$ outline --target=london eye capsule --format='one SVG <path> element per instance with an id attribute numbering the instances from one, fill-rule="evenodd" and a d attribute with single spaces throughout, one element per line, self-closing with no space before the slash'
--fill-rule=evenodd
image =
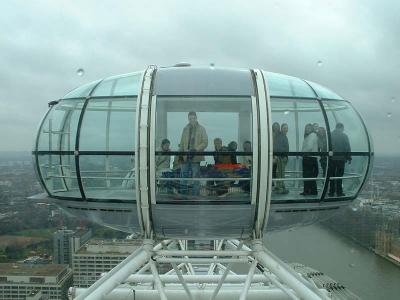
<path id="1" fill-rule="evenodd" d="M 45 191 L 39 198 L 47 198 L 72 214 L 118 230 L 159 238 L 233 238 L 260 237 L 265 231 L 282 229 L 314 222 L 330 216 L 353 201 L 361 190 L 370 170 L 373 154 L 372 144 L 363 121 L 349 102 L 331 91 L 315 83 L 284 75 L 257 70 L 234 69 L 182 66 L 164 68 L 148 67 L 145 71 L 115 76 L 87 84 L 72 91 L 59 100 L 50 102 L 48 111 L 40 124 L 33 153 L 38 177 Z"/>

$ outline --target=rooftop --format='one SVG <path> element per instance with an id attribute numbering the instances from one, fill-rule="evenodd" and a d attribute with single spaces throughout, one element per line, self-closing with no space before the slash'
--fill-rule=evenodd
<path id="1" fill-rule="evenodd" d="M 77 252 L 79 254 L 102 253 L 113 254 L 130 253 L 142 245 L 142 240 L 132 240 L 128 239 L 126 240 L 116 239 L 100 240 L 96 239 L 92 239 L 80 248 Z"/>
<path id="2" fill-rule="evenodd" d="M 56 276 L 60 273 L 67 268 L 67 265 L 53 264 L 38 265 L 15 263 L 0 263 L 0 274 L 8 276 Z"/>

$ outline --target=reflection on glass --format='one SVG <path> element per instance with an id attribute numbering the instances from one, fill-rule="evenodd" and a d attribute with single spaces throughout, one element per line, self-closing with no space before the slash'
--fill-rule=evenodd
<path id="1" fill-rule="evenodd" d="M 157 101 L 156 124 L 155 158 L 156 190 L 157 202 L 172 200 L 220 200 L 225 201 L 230 200 L 249 201 L 251 186 L 252 136 L 251 97 L 158 97 Z"/>

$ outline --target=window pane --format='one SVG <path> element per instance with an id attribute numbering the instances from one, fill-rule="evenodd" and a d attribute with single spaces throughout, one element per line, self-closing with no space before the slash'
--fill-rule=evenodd
<path id="1" fill-rule="evenodd" d="M 157 201 L 183 199 L 194 199 L 209 200 L 213 199 L 250 201 L 252 149 L 252 134 L 251 97 L 157 97 L 156 127 L 156 162 L 155 166 L 157 195 Z M 190 152 L 196 152 L 213 151 L 211 154 L 180 153 L 176 155 L 168 155 L 169 151 Z M 191 111 L 196 113 L 188 115 Z"/>
<path id="2" fill-rule="evenodd" d="M 121 75 L 120 76 L 116 76 L 106 79 L 99 84 L 96 88 L 92 95 L 93 96 L 115 96 L 138 95 L 139 90 L 141 82 L 142 72 L 137 73 Z"/>
<path id="3" fill-rule="evenodd" d="M 324 185 L 327 169 L 326 165 L 327 145 L 326 129 L 322 111 L 319 104 L 316 100 L 286 99 L 271 98 L 271 111 L 273 138 L 273 185 L 272 200 L 301 200 L 316 199 L 320 198 Z M 295 152 L 312 153 L 302 155 L 292 154 L 289 152 Z M 325 152 L 319 156 L 316 152 Z"/>
<path id="4" fill-rule="evenodd" d="M 334 99 L 343 100 L 343 98 L 330 90 L 318 84 L 308 81 L 307 81 L 312 87 L 316 93 L 317 93 L 318 97 L 328 99 Z"/>
<path id="5" fill-rule="evenodd" d="M 80 166 L 82 182 L 86 198 L 99 199 L 108 199 L 131 200 L 135 200 L 135 181 L 134 160 L 134 156 L 126 156 L 84 155 L 80 157 Z"/>
<path id="6" fill-rule="evenodd" d="M 356 152 L 368 152 L 368 137 L 366 133 L 363 125 L 360 119 L 357 114 L 354 110 L 347 102 L 343 101 L 324 101 L 324 107 L 326 111 L 331 131 L 334 132 L 335 128 L 338 123 L 342 123 L 344 127 L 344 132 L 348 137 L 350 145 L 351 151 Z M 335 145 L 331 145 L 333 146 L 333 150 L 335 153 Z"/>
<path id="7" fill-rule="evenodd" d="M 293 77 L 281 74 L 267 72 L 267 77 L 269 88 L 270 96 L 297 97 L 305 97 L 314 98 L 316 97 L 313 91 L 306 82 L 300 79 Z"/>
<path id="8" fill-rule="evenodd" d="M 64 96 L 63 99 L 72 98 L 78 98 L 85 97 L 89 96 L 90 93 L 94 87 L 100 80 L 98 80 L 93 82 L 92 82 L 79 87 L 73 90 Z"/>
<path id="9" fill-rule="evenodd" d="M 47 151 L 57 151 L 61 150 L 66 151 L 73 151 L 75 147 L 75 141 L 78 121 L 84 100 L 63 100 L 53 107 L 49 114 L 47 116 L 40 130 L 38 150 Z"/>
<path id="10" fill-rule="evenodd" d="M 81 198 L 81 195 L 79 191 L 76 177 L 75 164 L 75 160 L 74 156 L 48 155 L 39 155 L 38 157 L 39 167 L 43 180 L 47 188 L 52 195 L 59 196 L 73 197 L 77 198 Z"/>
<path id="11" fill-rule="evenodd" d="M 90 101 L 85 112 L 82 124 L 80 139 L 80 150 L 107 151 L 134 151 L 135 139 L 136 105 L 136 98 L 112 98 L 108 99 L 94 99 Z"/>
<path id="12" fill-rule="evenodd" d="M 365 177 L 368 164 L 368 156 L 349 156 L 352 158 L 350 164 L 348 161 L 335 159 L 335 156 L 329 160 L 329 169 L 330 175 L 333 179 L 330 180 L 329 187 L 329 192 L 327 196 L 328 198 L 337 197 L 344 197 L 355 196 L 361 185 Z"/>

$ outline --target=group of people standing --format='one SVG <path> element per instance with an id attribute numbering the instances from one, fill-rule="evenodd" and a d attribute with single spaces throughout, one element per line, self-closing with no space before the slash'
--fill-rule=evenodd
<path id="1" fill-rule="evenodd" d="M 318 123 L 310 124 L 305 125 L 304 138 L 301 150 L 303 154 L 302 167 L 302 177 L 305 178 L 304 182 L 303 191 L 299 194 L 305 196 L 318 194 L 316 179 L 319 172 L 318 159 L 323 172 L 324 176 L 328 175 L 331 177 L 328 195 L 332 197 L 336 194 L 339 197 L 346 196 L 343 192 L 341 176 L 343 178 L 346 161 L 351 163 L 351 158 L 350 154 L 351 150 L 350 143 L 348 137 L 344 132 L 344 125 L 341 123 L 337 123 L 335 129 L 331 132 L 332 151 L 340 154 L 332 156 L 329 160 L 329 167 L 327 171 L 328 162 L 327 147 L 327 135 L 325 127 L 319 127 Z M 279 125 L 276 121 L 272 126 L 273 138 L 273 178 L 277 179 L 273 185 L 275 194 L 286 194 L 289 192 L 286 188 L 284 182 L 285 170 L 288 160 L 289 144 L 287 136 L 288 126 L 285 122 Z M 326 155 L 315 155 L 319 152 L 323 152 Z"/>
<path id="2" fill-rule="evenodd" d="M 316 179 L 319 172 L 318 159 L 324 174 L 331 177 L 328 196 L 344 196 L 341 177 L 343 177 L 346 162 L 351 163 L 351 150 L 349 140 L 344 131 L 343 123 L 337 123 L 331 134 L 332 150 L 335 155 L 329 158 L 329 167 L 327 171 L 328 160 L 327 149 L 327 133 L 324 127 L 320 127 L 317 123 L 305 125 L 304 138 L 301 150 L 303 154 L 302 167 L 304 182 L 303 192 L 299 195 L 318 195 Z M 179 162 L 180 174 L 182 178 L 190 177 L 198 179 L 200 175 L 200 162 L 205 160 L 204 155 L 196 153 L 204 151 L 208 145 L 208 137 L 205 128 L 197 122 L 197 112 L 188 112 L 188 123 L 183 129 L 179 146 L 179 151 L 188 153 L 175 158 L 174 165 Z M 285 185 L 285 170 L 288 162 L 289 144 L 287 134 L 289 129 L 288 124 L 275 122 L 272 126 L 273 140 L 273 168 L 272 177 L 274 178 L 273 187 L 274 192 L 278 194 L 286 194 L 290 192 Z M 214 145 L 215 150 L 214 159 L 214 164 L 238 164 L 238 159 L 236 153 L 238 146 L 237 142 L 233 141 L 224 147 L 221 138 L 214 138 Z M 172 156 L 166 155 L 156 156 L 156 172 L 169 169 Z M 252 163 L 252 155 L 239 156 L 239 163 L 243 164 L 246 168 L 250 168 Z M 200 184 L 199 180 L 194 180 L 192 186 L 192 195 L 200 195 Z M 170 151 L 170 142 L 167 138 L 161 142 L 161 152 Z M 243 152 L 251 152 L 251 141 L 244 141 Z M 187 185 L 186 181 L 182 179 L 181 186 Z M 229 154 L 222 153 L 229 152 Z"/>

